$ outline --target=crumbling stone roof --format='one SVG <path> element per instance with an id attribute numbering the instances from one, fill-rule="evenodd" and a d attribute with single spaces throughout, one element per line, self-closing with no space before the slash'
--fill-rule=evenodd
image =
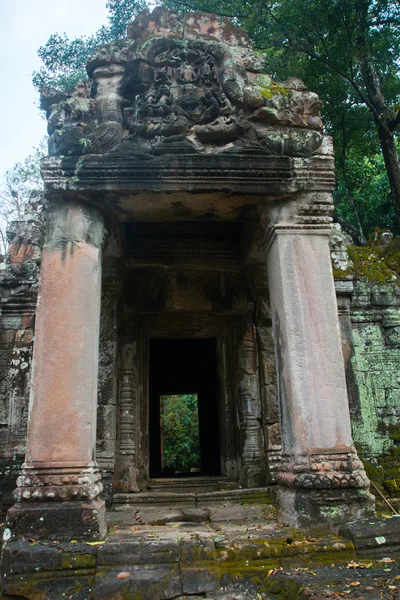
<path id="1" fill-rule="evenodd" d="M 184 17 L 159 7 L 150 12 L 145 10 L 129 27 L 127 39 L 99 47 L 87 66 L 90 81 L 78 84 L 73 91 L 62 93 L 44 88 L 42 95 L 42 107 L 48 113 L 49 153 L 56 156 L 75 156 L 106 153 L 129 154 L 146 159 L 159 155 L 227 153 L 254 153 L 278 156 L 308 157 L 319 151 L 323 141 L 323 128 L 320 116 L 321 103 L 317 95 L 308 91 L 301 80 L 293 78 L 281 83 L 274 82 L 265 71 L 265 57 L 254 49 L 244 31 L 234 27 L 229 20 L 203 13 L 187 13 Z"/>

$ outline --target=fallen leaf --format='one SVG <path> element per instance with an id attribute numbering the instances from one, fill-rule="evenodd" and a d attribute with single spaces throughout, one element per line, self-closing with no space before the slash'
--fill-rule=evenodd
<path id="1" fill-rule="evenodd" d="M 350 583 L 347 587 L 357 587 L 361 585 L 362 584 L 358 581 L 354 581 Z"/>
<path id="2" fill-rule="evenodd" d="M 394 560 L 388 557 L 386 557 L 384 558 L 380 559 L 376 562 L 387 563 L 391 563 L 395 562 Z"/>
<path id="3" fill-rule="evenodd" d="M 97 542 L 86 542 L 87 545 L 94 546 L 102 545 L 106 543 L 105 541 L 99 541 Z"/>
<path id="4" fill-rule="evenodd" d="M 123 579 L 130 578 L 132 576 L 131 573 L 127 572 L 120 572 L 117 576 L 118 579 Z"/>

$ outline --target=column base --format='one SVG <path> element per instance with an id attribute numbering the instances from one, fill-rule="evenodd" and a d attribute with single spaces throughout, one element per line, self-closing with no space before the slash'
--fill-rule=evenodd
<path id="1" fill-rule="evenodd" d="M 21 502 L 16 504 L 8 510 L 4 537 L 4 541 L 23 539 L 41 540 L 102 539 L 106 536 L 105 504 L 104 500 L 98 498 L 93 500 L 83 501 Z"/>
<path id="2" fill-rule="evenodd" d="M 331 489 L 309 490 L 298 488 L 286 488 L 279 486 L 277 496 L 277 513 L 278 519 L 285 523 L 301 528 L 315 526 L 336 526 L 351 521 L 357 521 L 375 516 L 375 498 L 366 488 L 346 489 Z"/>
<path id="3" fill-rule="evenodd" d="M 367 476 L 354 448 L 349 448 L 347 452 L 335 452 L 331 450 L 306 456 L 298 457 L 284 456 L 277 480 L 279 485 L 278 496 L 278 516 L 284 521 L 299 527 L 315 525 L 338 525 L 345 522 L 368 518 L 375 515 L 375 500 L 373 495 L 368 492 L 370 483 Z"/>

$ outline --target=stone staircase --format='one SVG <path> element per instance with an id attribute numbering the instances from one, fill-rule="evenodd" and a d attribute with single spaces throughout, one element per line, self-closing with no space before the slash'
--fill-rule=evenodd
<path id="1" fill-rule="evenodd" d="M 170 506 L 199 507 L 210 506 L 223 503 L 247 503 L 268 504 L 273 501 L 274 487 L 242 489 L 238 483 L 222 477 L 198 477 L 194 478 L 159 478 L 150 480 L 146 491 L 135 493 L 118 493 L 113 496 L 113 505 L 146 506 Z"/>

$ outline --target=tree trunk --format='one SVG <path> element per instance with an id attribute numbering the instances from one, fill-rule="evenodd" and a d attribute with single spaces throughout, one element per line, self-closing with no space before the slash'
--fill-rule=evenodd
<path id="1" fill-rule="evenodd" d="M 369 30 L 368 15 L 370 0 L 356 0 L 356 12 L 358 20 L 358 33 L 356 37 L 356 42 L 359 58 L 361 73 L 364 83 L 368 100 L 368 106 L 371 111 L 377 126 L 377 130 L 392 195 L 398 217 L 400 220 L 400 162 L 398 153 L 396 148 L 393 130 L 389 117 L 387 104 L 381 88 L 381 80 L 375 68 L 371 51 L 371 46 L 369 42 Z"/>
<path id="2" fill-rule="evenodd" d="M 400 161 L 395 142 L 394 134 L 387 128 L 389 127 L 378 122 L 378 135 L 386 169 L 394 202 L 399 219 L 400 217 Z"/>

